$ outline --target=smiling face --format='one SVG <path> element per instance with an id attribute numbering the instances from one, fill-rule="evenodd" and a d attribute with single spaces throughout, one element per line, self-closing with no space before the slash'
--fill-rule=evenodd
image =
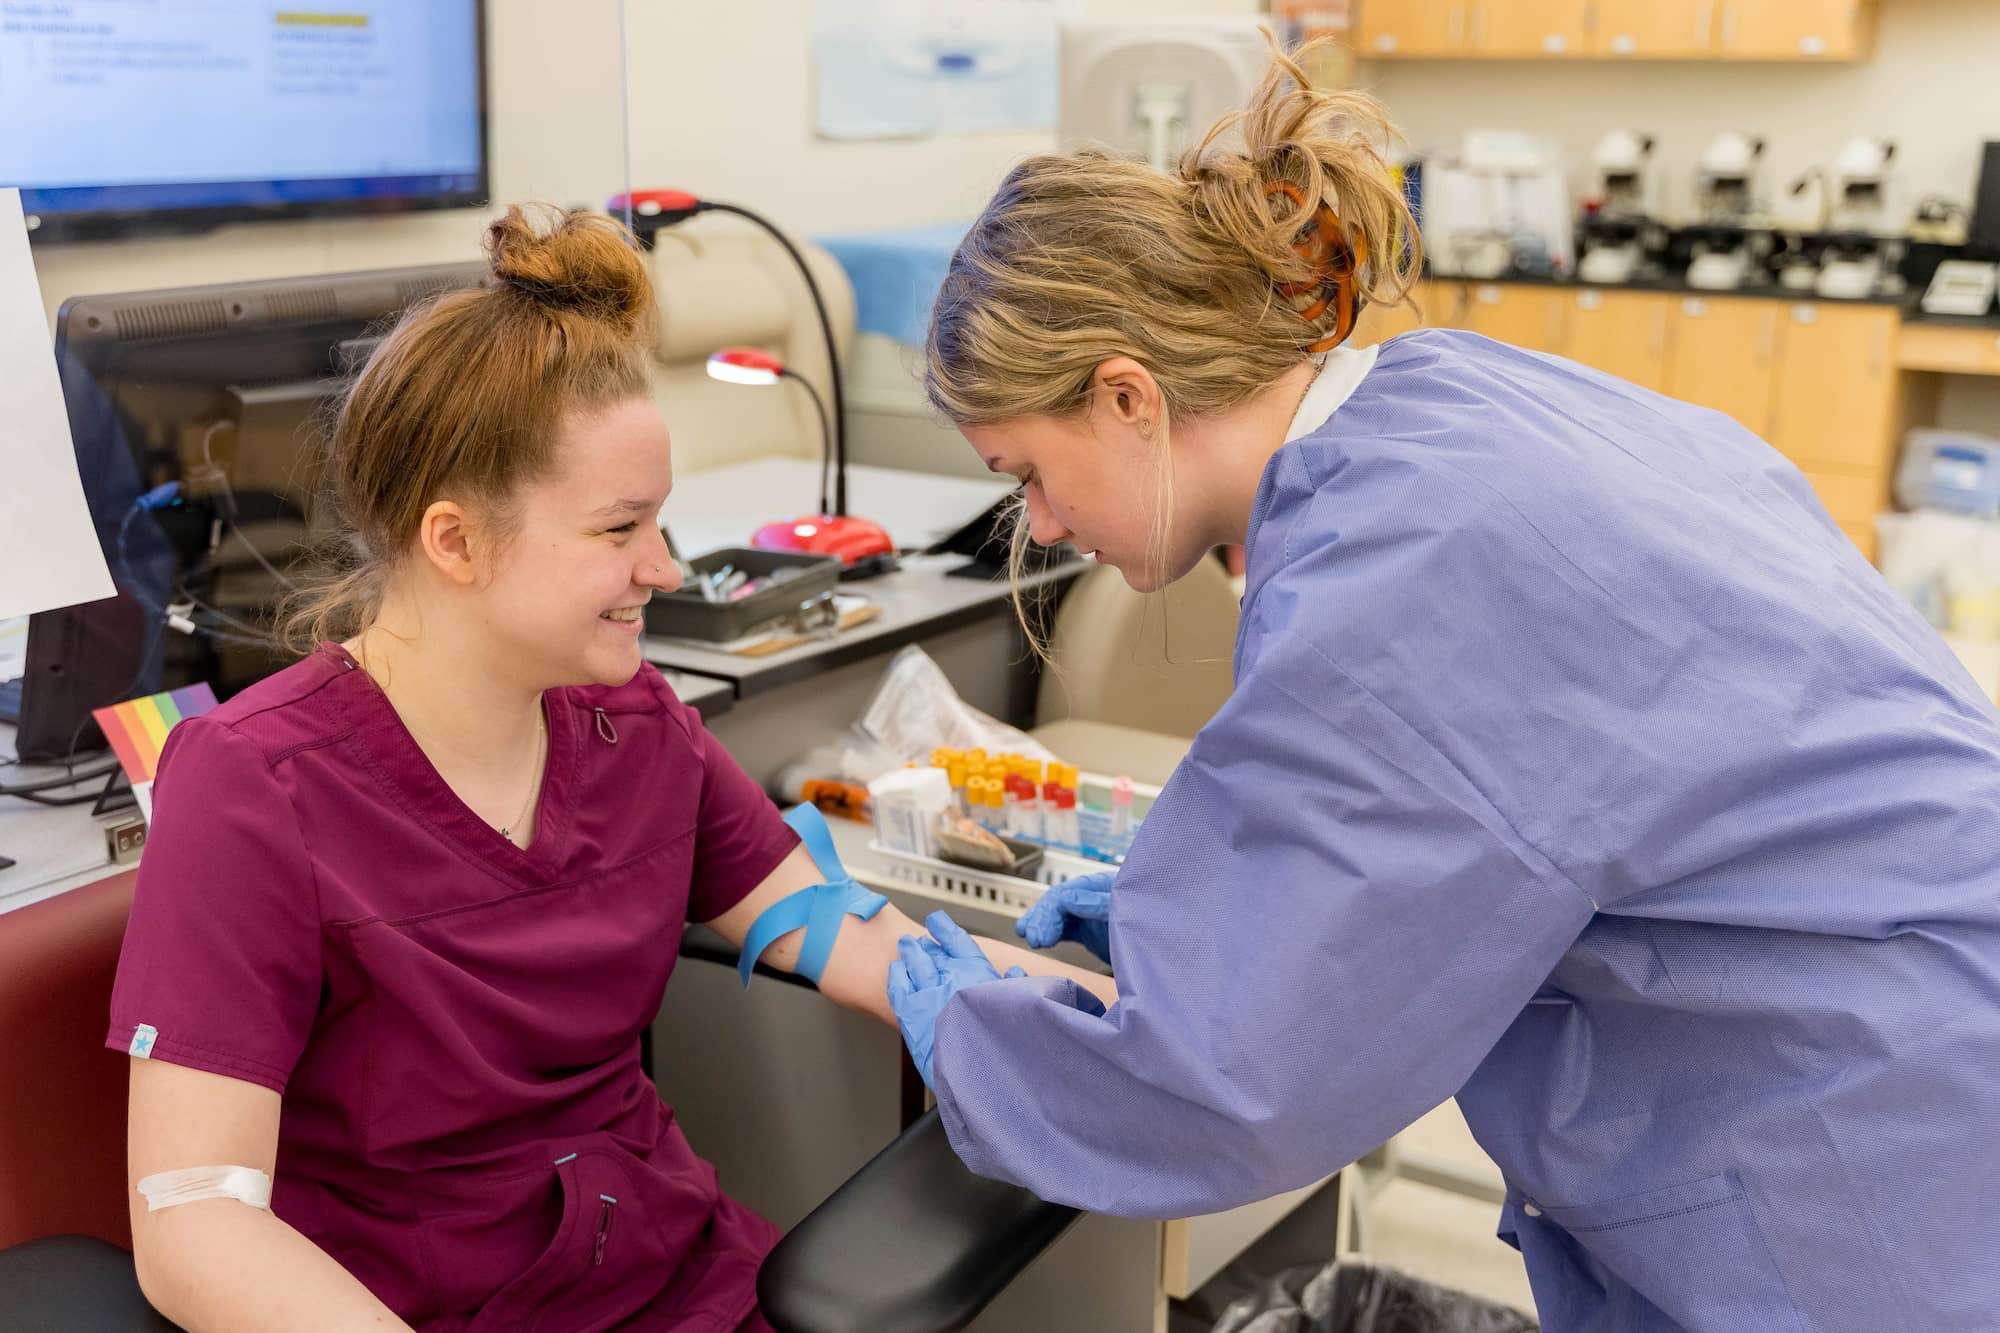
<path id="1" fill-rule="evenodd" d="M 656 406 L 647 398 L 628 398 L 601 409 L 566 416 L 557 441 L 554 467 L 546 477 L 523 485 L 510 503 L 511 534 L 494 554 L 486 576 L 470 593 L 476 600 L 475 612 L 506 660 L 542 688 L 563 684 L 624 684 L 640 669 L 644 605 L 656 591 L 674 591 L 682 581 L 657 522 L 673 480 L 668 432 Z"/>

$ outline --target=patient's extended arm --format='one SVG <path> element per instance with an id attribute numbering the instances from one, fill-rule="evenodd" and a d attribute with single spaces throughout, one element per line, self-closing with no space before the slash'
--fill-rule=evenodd
<path id="1" fill-rule="evenodd" d="M 822 992 L 845 1007 L 872 1015 L 893 1026 L 895 1021 L 887 1000 L 886 982 L 889 965 L 897 958 L 897 942 L 903 935 L 925 935 L 925 928 L 891 904 L 867 920 L 847 916 L 819 982 Z M 715 920 L 705 923 L 740 948 L 754 922 L 767 909 L 797 891 L 822 882 L 823 877 L 806 849 L 796 848 L 752 893 Z M 1000 973 L 1017 965 L 1031 974 L 1069 977 L 1098 996 L 1107 1007 L 1116 1003 L 1117 991 L 1111 978 L 1050 959 L 1047 955 L 981 936 L 978 942 Z M 779 937 L 758 961 L 789 972 L 798 961 L 805 933 L 802 928 Z"/>

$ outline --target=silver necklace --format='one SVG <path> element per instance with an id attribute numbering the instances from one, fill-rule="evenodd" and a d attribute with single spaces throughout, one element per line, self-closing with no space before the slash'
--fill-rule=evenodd
<path id="1" fill-rule="evenodd" d="M 1296 420 L 1312 390 L 1324 372 L 1328 363 L 1328 354 L 1321 353 L 1309 358 L 1314 367 L 1314 371 L 1300 395 L 1291 418 L 1288 422 Z"/>
<path id="2" fill-rule="evenodd" d="M 498 829 L 501 835 L 511 840 L 513 828 L 519 826 L 526 817 L 539 789 L 543 753 L 547 738 L 546 718 L 538 706 L 538 742 L 535 760 L 531 768 L 531 777 L 521 809 L 509 824 Z"/>

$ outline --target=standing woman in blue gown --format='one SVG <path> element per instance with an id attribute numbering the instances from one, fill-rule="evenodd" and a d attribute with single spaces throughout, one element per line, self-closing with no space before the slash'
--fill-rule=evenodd
<path id="1" fill-rule="evenodd" d="M 1010 174 L 954 255 L 928 338 L 927 390 L 989 466 L 1022 482 L 1024 538 L 1077 544 L 1142 590 L 1161 588 L 1225 542 L 1249 550 L 1233 696 L 1195 740 L 1117 874 L 1052 893 L 1023 926 L 1032 943 L 1094 938 L 1119 980 L 1109 1012 L 1067 982 L 934 964 L 935 944 L 892 969 L 892 997 L 960 1155 L 975 1170 L 1084 1208 L 1151 1217 L 1220 1210 L 1322 1179 L 1452 1096 L 1508 1182 L 1500 1234 L 1522 1251 L 1545 1326 L 1553 1331 L 1992 1330 L 2000 1321 L 2000 735 L 1990 700 L 1834 525 L 1796 468 L 1734 421 L 1573 364 L 1459 332 L 1423 329 L 1359 351 L 1341 345 L 1362 303 L 1403 299 L 1414 274 L 1414 224 L 1374 147 L 1387 127 L 1367 98 L 1315 89 L 1299 65 L 1280 57 L 1254 101 L 1166 174 L 1092 150 L 1028 159 Z"/>

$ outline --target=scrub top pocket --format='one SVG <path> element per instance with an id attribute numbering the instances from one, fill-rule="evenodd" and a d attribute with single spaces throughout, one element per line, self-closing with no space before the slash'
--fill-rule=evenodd
<path id="1" fill-rule="evenodd" d="M 1763 1333 L 1806 1333 L 1760 1231 L 1740 1176 L 1731 1170 L 1683 1184 L 1600 1203 L 1558 1206 L 1525 1199 L 1510 1202 L 1502 1231 L 1513 1231 L 1540 1303 L 1546 1293 L 1565 1293 L 1580 1309 L 1541 1308 L 1542 1317 L 1551 1329 L 1618 1330 L 1622 1333 L 1679 1333 L 1716 1328 L 1755 1329 Z"/>
<path id="2" fill-rule="evenodd" d="M 563 1197 L 560 1221 L 546 1249 L 525 1271 L 495 1292 L 469 1326 L 468 1333 L 499 1333 L 540 1329 L 591 1330 L 611 1327 L 633 1316 L 645 1306 L 670 1258 L 659 1234 L 662 1220 L 648 1214 L 640 1185 L 609 1152 L 587 1148 L 553 1163 L 552 1171 Z"/>

